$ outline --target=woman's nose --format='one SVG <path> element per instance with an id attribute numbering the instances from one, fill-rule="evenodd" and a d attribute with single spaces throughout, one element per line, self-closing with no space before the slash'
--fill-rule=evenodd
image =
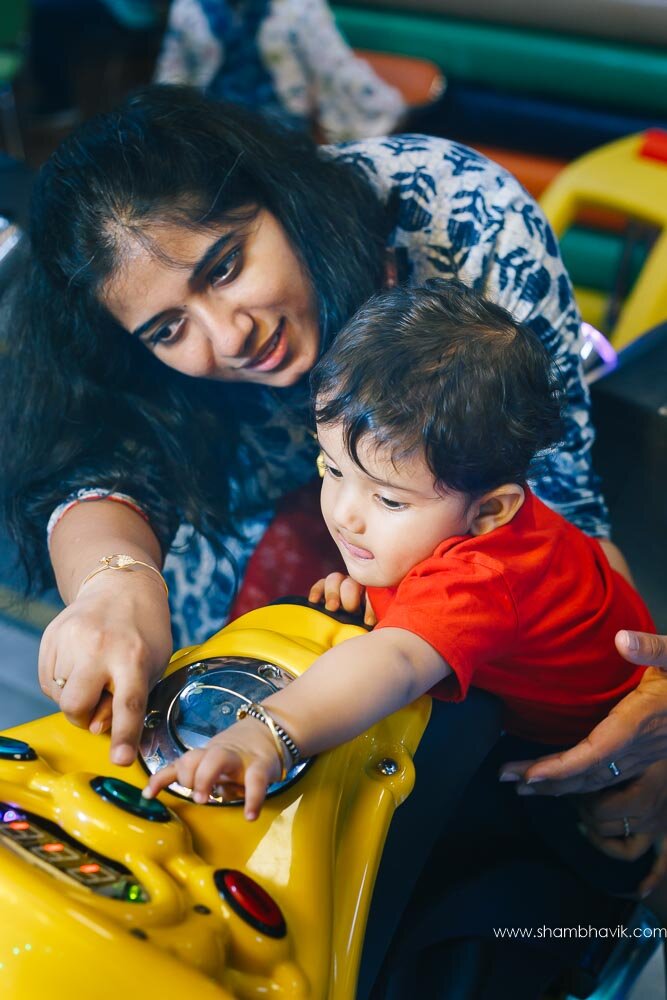
<path id="1" fill-rule="evenodd" d="M 216 358 L 222 360 L 247 358 L 251 352 L 251 342 L 254 331 L 253 317 L 243 310 L 229 307 L 219 302 L 209 300 L 198 306 L 196 317 L 201 331 Z"/>

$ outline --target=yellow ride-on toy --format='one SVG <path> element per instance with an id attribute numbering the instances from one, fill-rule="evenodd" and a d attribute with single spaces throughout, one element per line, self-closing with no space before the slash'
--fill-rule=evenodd
<path id="1" fill-rule="evenodd" d="M 246 822 L 238 803 L 192 804 L 189 791 L 176 785 L 152 802 L 140 796 L 147 774 L 232 723 L 241 703 L 261 700 L 305 670 L 323 651 L 361 631 L 309 606 L 278 604 L 244 615 L 200 646 L 178 652 L 150 697 L 139 760 L 127 769 L 109 764 L 109 740 L 72 727 L 60 713 L 7 731 L 0 738 L 0 996 L 21 1000 L 47 995 L 53 1000 L 89 997 L 98 1000 L 144 1000 L 146 994 L 214 1000 L 273 997 L 352 1000 L 375 875 L 392 814 L 413 788 L 413 757 L 431 711 L 427 696 L 383 721 L 352 742 L 297 766 L 273 789 L 257 822 Z"/>

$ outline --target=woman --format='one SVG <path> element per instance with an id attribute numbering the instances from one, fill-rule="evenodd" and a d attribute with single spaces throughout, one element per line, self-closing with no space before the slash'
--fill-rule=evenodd
<path id="1" fill-rule="evenodd" d="M 575 346 L 579 320 L 556 244 L 539 210 L 510 175 L 457 144 L 421 137 L 392 138 L 317 150 L 305 139 L 269 128 L 242 111 L 208 102 L 186 88 L 152 87 L 132 97 L 117 111 L 89 121 L 65 141 L 42 170 L 34 194 L 32 235 L 35 263 L 29 289 L 30 322 L 13 342 L 14 361 L 5 391 L 12 438 L 6 459 L 11 528 L 29 567 L 44 561 L 44 531 L 50 518 L 52 566 L 67 609 L 46 629 L 40 657 L 40 682 L 73 722 L 99 730 L 109 725 L 110 706 L 101 695 L 113 690 L 113 760 L 128 764 L 134 757 L 148 689 L 161 673 L 171 648 L 168 604 L 158 575 L 139 566 L 124 574 L 100 572 L 81 586 L 103 556 L 122 552 L 166 571 L 176 643 L 201 639 L 222 624 L 250 554 L 270 521 L 277 498 L 315 476 L 306 376 L 320 352 L 358 305 L 387 280 L 422 281 L 432 274 L 455 275 L 493 297 L 538 332 L 561 368 L 569 393 L 567 440 L 535 480 L 538 493 L 592 535 L 607 534 L 606 512 L 588 459 L 592 433 Z"/>
<path id="2" fill-rule="evenodd" d="M 4 389 L 7 432 L 3 435 L 7 517 L 28 569 L 39 565 L 48 579 L 45 538 L 48 521 L 53 572 L 67 607 L 45 631 L 40 654 L 40 683 L 72 722 L 96 732 L 112 727 L 112 760 L 128 765 L 135 756 L 149 688 L 161 674 L 171 649 L 170 619 L 176 643 L 200 640 L 222 625 L 251 554 L 271 521 L 278 499 L 316 476 L 307 388 L 308 370 L 352 312 L 384 283 L 422 282 L 431 275 L 457 276 L 498 302 L 538 333 L 559 365 L 569 393 L 566 441 L 535 474 L 535 491 L 586 531 L 605 539 L 608 520 L 589 461 L 592 432 L 575 344 L 580 323 L 555 241 L 537 206 L 509 175 L 470 150 L 446 141 L 415 136 L 380 139 L 318 150 L 304 138 L 269 128 L 245 112 L 210 103 L 187 89 L 161 87 L 138 92 L 116 111 L 85 124 L 60 147 L 40 173 L 34 196 L 32 231 L 34 265 L 28 288 L 29 323 L 16 328 Z M 475 739 L 449 780 L 458 794 L 494 739 L 497 720 L 487 704 L 484 727 L 475 719 Z M 140 563 L 122 572 L 104 572 L 99 560 L 121 552 Z M 429 805 L 428 785 L 417 784 L 409 813 Z M 395 883 L 388 910 L 401 914 Z M 430 809 L 426 814 L 434 838 L 440 825 Z M 602 541 L 612 560 L 623 562 L 611 543 Z M 447 727 L 428 727 L 435 742 Z M 157 572 L 163 566 L 170 602 Z"/>
<path id="3" fill-rule="evenodd" d="M 555 241 L 538 208 L 510 176 L 463 146 L 424 137 L 392 138 L 317 150 L 305 139 L 267 127 L 244 111 L 208 102 L 186 88 L 147 87 L 118 110 L 86 123 L 62 144 L 40 173 L 34 194 L 32 235 L 35 263 L 29 289 L 30 322 L 12 344 L 14 357 L 5 391 L 7 417 L 13 430 L 5 460 L 10 526 L 28 565 L 44 564 L 44 531 L 50 518 L 52 568 L 67 608 L 46 631 L 40 656 L 40 682 L 72 721 L 98 731 L 108 726 L 111 707 L 101 694 L 113 690 L 112 757 L 128 764 L 135 754 L 148 688 L 159 677 L 171 649 L 169 605 L 157 574 L 139 566 L 122 573 L 100 572 L 81 586 L 103 556 L 122 552 L 164 571 L 171 594 L 171 619 L 177 644 L 203 638 L 222 624 L 249 556 L 272 517 L 277 498 L 315 476 L 306 376 L 315 359 L 354 309 L 387 280 L 422 281 L 432 274 L 455 275 L 490 295 L 537 331 L 561 367 L 569 392 L 567 440 L 535 480 L 538 493 L 591 534 L 607 534 L 606 512 L 589 461 L 588 401 L 574 348 L 579 320 Z"/>

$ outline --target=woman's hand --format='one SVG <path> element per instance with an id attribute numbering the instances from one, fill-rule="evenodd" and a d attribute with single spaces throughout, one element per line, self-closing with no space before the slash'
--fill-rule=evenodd
<path id="1" fill-rule="evenodd" d="M 247 820 L 255 820 L 259 815 L 269 786 L 279 779 L 283 766 L 269 731 L 263 723 L 247 717 L 211 739 L 204 750 L 190 750 L 177 760 L 152 776 L 143 793 L 145 797 L 151 798 L 174 781 L 192 790 L 194 801 L 200 804 L 206 803 L 213 790 L 220 786 L 245 787 L 244 815 Z"/>
<path id="2" fill-rule="evenodd" d="M 667 637 L 623 631 L 616 634 L 616 646 L 625 659 L 638 664 L 653 664 L 645 672 L 637 688 L 616 705 L 609 715 L 585 739 L 570 750 L 534 761 L 509 762 L 502 767 L 500 780 L 520 782 L 518 794 L 542 794 L 557 795 L 595 791 L 639 775 L 650 765 L 667 757 L 667 675 L 660 668 L 667 668 Z"/>
<path id="3" fill-rule="evenodd" d="M 318 581 L 312 586 L 308 596 L 309 601 L 316 604 L 323 602 L 326 610 L 334 612 L 341 609 L 352 614 L 359 612 L 364 608 L 364 625 L 375 626 L 377 619 L 369 602 L 365 595 L 365 588 L 351 577 L 340 572 L 332 572 L 325 578 Z"/>
<path id="4" fill-rule="evenodd" d="M 619 786 L 582 797 L 580 805 L 580 813 L 588 832 L 601 840 L 612 838 L 631 839 L 631 835 L 646 834 L 652 839 L 667 832 L 667 759 L 652 764 L 641 776 Z"/>
<path id="5" fill-rule="evenodd" d="M 128 766 L 135 758 L 142 729 L 148 693 L 165 668 L 172 649 L 168 602 L 163 585 L 154 573 L 147 570 L 100 573 L 87 583 L 73 602 L 52 621 L 44 633 L 39 652 L 39 679 L 42 690 L 57 703 L 71 723 L 99 734 L 111 727 L 111 761 Z M 64 686 L 58 686 L 56 679 L 65 680 Z"/>
<path id="6" fill-rule="evenodd" d="M 654 763 L 642 775 L 626 784 L 582 798 L 580 812 L 588 837 L 601 851 L 612 857 L 631 861 L 641 856 L 653 842 L 662 838 L 667 832 L 667 760 Z M 667 854 L 660 843 L 658 857 L 651 872 L 639 887 L 640 896 L 645 896 L 653 890 L 667 870 Z"/>

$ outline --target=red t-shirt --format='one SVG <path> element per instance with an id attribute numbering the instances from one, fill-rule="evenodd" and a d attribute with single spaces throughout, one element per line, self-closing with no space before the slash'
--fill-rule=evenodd
<path id="1" fill-rule="evenodd" d="M 511 522 L 482 536 L 455 536 L 439 544 L 432 556 L 421 562 L 394 588 L 368 588 L 369 597 L 381 627 L 401 627 L 423 638 L 440 653 L 454 672 L 429 692 L 435 697 L 455 701 L 464 698 L 471 684 L 498 695 L 505 705 L 505 728 L 518 736 L 547 743 L 575 743 L 584 736 L 639 682 L 644 669 L 628 663 L 615 651 L 614 636 L 619 629 L 656 630 L 641 597 L 611 568 L 599 544 L 547 507 L 527 489 L 525 503 Z"/>

